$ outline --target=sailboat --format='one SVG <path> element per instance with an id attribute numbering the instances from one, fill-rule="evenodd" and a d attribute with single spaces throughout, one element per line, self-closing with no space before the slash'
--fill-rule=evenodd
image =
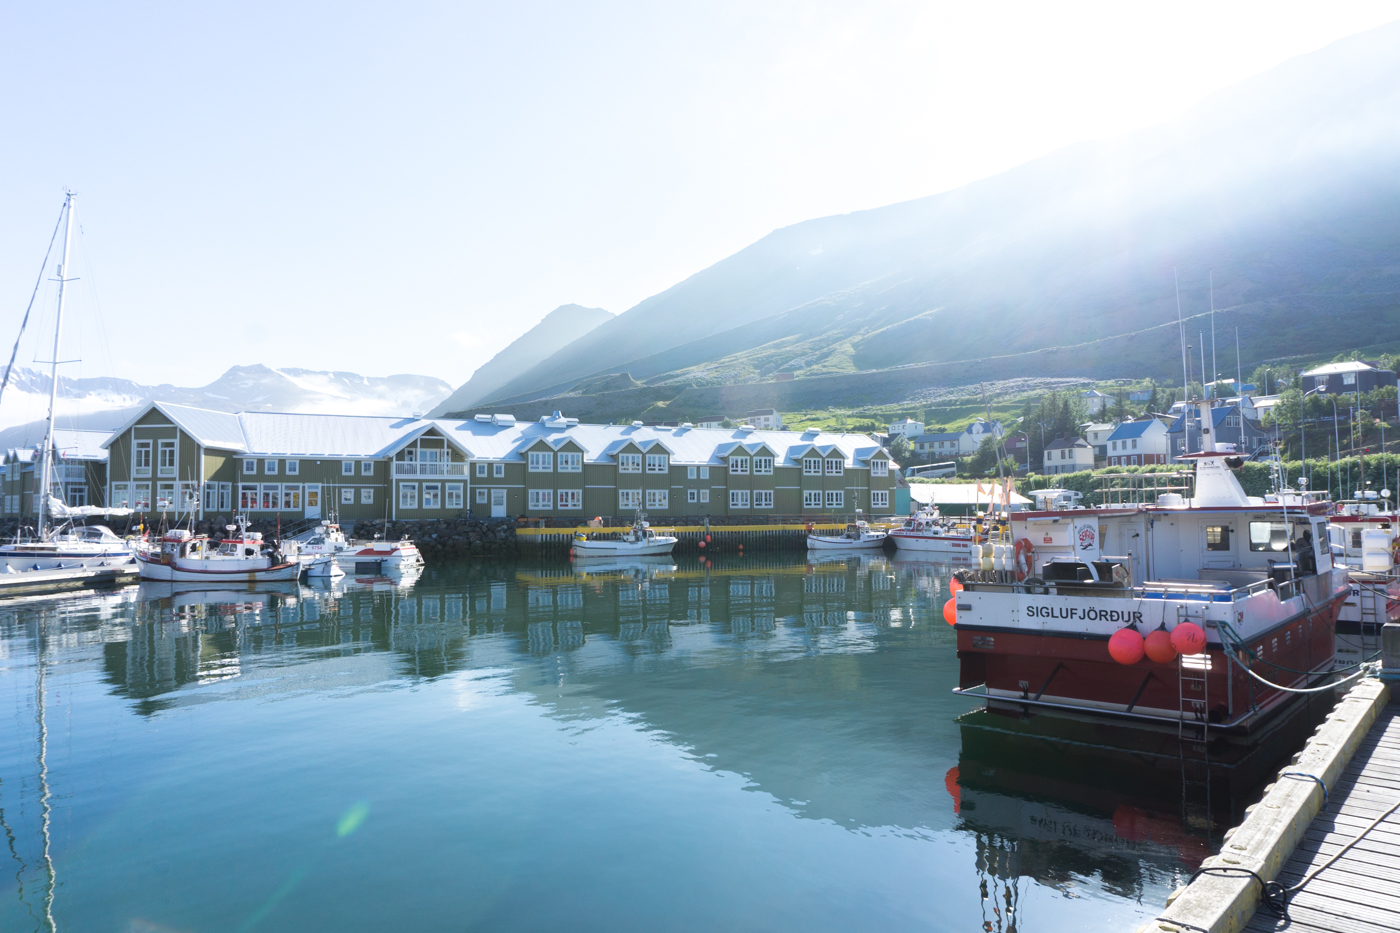
<path id="1" fill-rule="evenodd" d="M 134 547 L 105 526 L 75 527 L 71 524 L 74 519 L 101 516 L 128 516 L 131 509 L 106 509 L 88 506 L 71 508 L 53 495 L 54 451 L 54 428 L 66 283 L 73 280 L 68 273 L 73 228 L 74 194 L 67 191 L 63 208 L 64 238 L 62 263 L 58 267 L 58 297 L 51 365 L 50 405 L 38 480 L 36 538 L 0 544 L 0 595 L 104 586 L 136 579 Z M 29 314 L 27 310 L 4 379 L 0 384 L 0 399 L 8 383 Z"/>

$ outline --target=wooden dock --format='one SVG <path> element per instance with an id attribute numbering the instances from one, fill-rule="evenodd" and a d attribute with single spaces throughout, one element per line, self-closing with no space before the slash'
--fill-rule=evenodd
<path id="1" fill-rule="evenodd" d="M 1400 811 L 1395 812 L 1288 899 L 1287 917 L 1279 917 L 1262 906 L 1244 928 L 1249 933 L 1276 933 L 1281 930 L 1302 933 L 1372 933 L 1400 930 Z M 1327 802 L 1311 823 L 1276 879 L 1285 887 L 1296 885 L 1400 799 L 1400 703 L 1391 702 L 1384 707 L 1334 787 L 1328 788 Z"/>

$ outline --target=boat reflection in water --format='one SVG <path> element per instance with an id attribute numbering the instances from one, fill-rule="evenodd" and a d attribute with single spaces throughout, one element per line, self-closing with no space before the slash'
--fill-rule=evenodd
<path id="1" fill-rule="evenodd" d="M 525 929 L 564 925 L 566 917 L 531 913 L 550 900 L 528 885 L 542 877 L 566 904 L 582 898 L 618 928 L 657 928 L 680 909 L 712 926 L 746 927 L 757 908 L 805 929 L 1071 929 L 1102 925 L 1107 910 L 1122 928 L 1135 928 L 1219 842 L 1307 726 L 1307 716 L 1280 722 L 1269 745 L 1180 746 L 1175 736 L 1005 708 L 972 712 L 950 689 L 958 683 L 954 631 L 940 616 L 955 565 L 868 552 L 791 560 L 733 557 L 432 564 L 422 574 L 202 590 L 152 583 L 116 595 L 68 600 L 45 621 L 46 661 L 76 685 L 86 663 L 99 689 L 64 699 L 79 724 L 105 698 L 103 738 L 88 767 L 145 781 L 131 812 L 161 801 L 162 819 L 133 819 L 86 842 L 62 890 L 60 925 L 83 929 L 110 915 L 111 891 L 135 888 L 152 905 L 177 897 L 184 914 L 151 919 L 183 929 L 226 915 L 252 916 L 286 877 L 259 875 L 254 894 L 210 881 L 242 850 L 314 849 L 326 862 L 299 882 L 300 903 L 328 905 L 348 895 L 342 881 L 370 864 L 396 866 L 392 885 L 335 919 L 338 930 L 394 928 L 384 900 L 427 925 L 476 903 L 504 904 L 508 913 L 465 917 L 464 925 Z M 349 803 L 373 793 L 373 836 L 326 850 L 324 833 Z M 0 658 L 22 657 L 32 643 L 35 607 L 0 607 Z M 116 851 L 182 852 L 161 874 L 137 875 Z M 68 795 L 59 826 L 98 820 L 103 803 Z M 178 794 L 172 769 L 149 765 L 179 752 L 179 781 L 218 783 L 218 795 Z M 14 781 L 0 805 L 18 813 L 30 786 Z M 23 764 L 0 742 L 0 773 L 21 773 Z M 207 826 L 197 850 L 179 847 L 194 825 Z M 57 786 L 78 787 L 66 751 Z M 0 896 L 0 929 L 21 916 Z M 87 730 L 63 738 L 81 753 Z M 329 786 L 346 801 L 325 810 Z M 697 901 L 696 872 L 709 872 Z"/>

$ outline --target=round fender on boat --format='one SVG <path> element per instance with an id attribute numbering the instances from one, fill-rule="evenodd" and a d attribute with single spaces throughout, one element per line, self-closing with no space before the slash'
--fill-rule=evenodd
<path id="1" fill-rule="evenodd" d="M 1120 664 L 1129 665 L 1135 664 L 1144 658 L 1144 638 L 1135 628 L 1125 627 L 1116 631 L 1108 640 L 1108 650 L 1111 657 Z"/>
<path id="2" fill-rule="evenodd" d="M 943 609 L 943 616 L 946 622 L 950 625 L 956 625 L 956 596 L 949 598 L 945 603 Z"/>
<path id="3" fill-rule="evenodd" d="M 1164 664 L 1174 661 L 1178 657 L 1178 652 L 1172 643 L 1171 635 L 1163 627 L 1146 635 L 1143 643 L 1146 656 L 1154 662 Z"/>
<path id="4" fill-rule="evenodd" d="M 1191 622 L 1181 622 L 1171 631 L 1170 640 L 1172 644 L 1181 655 L 1197 655 L 1206 649 L 1206 635 L 1201 627 Z"/>
<path id="5" fill-rule="evenodd" d="M 964 590 L 964 583 L 955 577 L 950 579 L 949 588 L 950 593 L 955 595 Z"/>

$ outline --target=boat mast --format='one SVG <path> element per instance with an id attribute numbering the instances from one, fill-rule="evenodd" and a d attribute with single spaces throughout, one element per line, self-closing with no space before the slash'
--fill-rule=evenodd
<path id="1" fill-rule="evenodd" d="M 65 224 L 65 237 L 62 262 L 58 269 L 58 299 L 51 371 L 51 386 L 47 433 L 44 443 L 37 515 L 37 534 L 42 540 L 45 530 L 45 520 L 51 483 L 50 472 L 53 466 L 53 443 L 54 421 L 58 383 L 58 369 L 65 294 L 65 287 L 70 254 L 72 226 L 72 215 L 74 208 L 74 193 L 70 191 L 66 193 L 67 214 Z"/>

